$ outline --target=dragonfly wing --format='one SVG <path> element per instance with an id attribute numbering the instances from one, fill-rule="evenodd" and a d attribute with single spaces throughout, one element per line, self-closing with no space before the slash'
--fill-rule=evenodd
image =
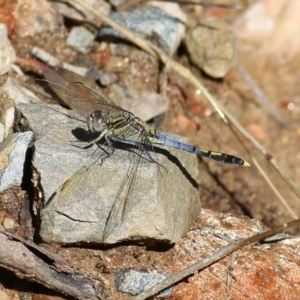
<path id="1" fill-rule="evenodd" d="M 103 170 L 101 163 L 101 159 L 106 153 L 100 149 L 96 149 L 93 156 L 57 189 L 48 201 L 41 213 L 41 224 L 40 235 L 44 241 L 62 243 L 92 240 L 102 242 L 101 232 L 104 228 L 106 219 L 111 207 L 112 200 L 116 196 L 110 183 L 116 172 L 113 168 Z M 99 232 L 97 237 L 95 231 Z"/>
<path id="2" fill-rule="evenodd" d="M 103 111 L 109 111 L 107 110 L 114 111 L 125 111 L 125 110 L 118 106 L 114 104 L 113 100 L 109 98 L 107 94 L 105 93 L 99 88 L 96 91 L 83 83 L 79 82 L 73 82 L 76 87 L 75 91 L 80 95 L 84 95 L 88 94 L 90 99 L 95 103 L 99 104 Z"/>
<path id="3" fill-rule="evenodd" d="M 111 99 L 103 92 L 99 89 L 95 91 L 86 85 L 82 83 L 78 82 L 64 81 L 65 87 L 52 82 L 46 81 L 63 102 L 67 105 L 72 109 L 79 113 L 84 114 L 88 114 L 96 110 L 102 110 L 103 112 L 112 111 L 125 111 L 120 107 L 115 105 Z"/>
<path id="4" fill-rule="evenodd" d="M 136 203 L 138 201 L 144 197 L 153 185 L 153 181 L 156 180 L 159 170 L 159 165 L 157 164 L 155 173 L 150 180 L 143 180 L 143 174 L 145 174 L 145 169 L 149 169 L 152 164 L 157 162 L 156 154 L 148 138 L 146 130 L 144 130 L 140 133 L 140 137 L 136 143 L 135 147 L 130 150 L 126 151 L 129 157 L 130 165 L 123 181 L 120 187 L 110 213 L 107 220 L 103 235 L 103 241 L 105 241 L 114 230 L 116 228 L 123 223 L 126 218 L 126 216 Z M 147 151 L 152 150 L 151 154 Z"/>

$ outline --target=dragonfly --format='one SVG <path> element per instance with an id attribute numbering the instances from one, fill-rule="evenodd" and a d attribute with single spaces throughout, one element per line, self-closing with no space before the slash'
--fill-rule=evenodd
<path id="1" fill-rule="evenodd" d="M 86 85 L 80 82 L 73 82 L 67 89 L 54 83 L 47 81 L 55 92 L 63 99 L 67 99 L 76 105 L 79 103 L 92 103 L 97 105 L 98 109 L 88 114 L 86 120 L 87 126 L 90 132 L 94 133 L 97 136 L 87 145 L 98 144 L 105 144 L 110 150 L 101 160 L 109 158 L 115 151 L 115 143 L 126 144 L 134 148 L 131 164 L 128 169 L 127 173 L 118 191 L 112 207 L 106 221 L 102 240 L 105 241 L 113 231 L 116 226 L 122 223 L 130 198 L 138 183 L 138 173 L 141 165 L 155 163 L 159 171 L 161 166 L 157 160 L 155 149 L 155 145 L 164 145 L 182 150 L 223 163 L 247 167 L 251 165 L 248 162 L 238 157 L 232 155 L 197 147 L 177 141 L 154 129 L 148 129 L 145 122 L 130 112 L 114 104 L 112 100 L 104 93 L 100 91 L 95 91 Z M 66 182 L 58 193 L 62 193 L 68 183 Z M 81 169 L 78 176 L 84 176 Z"/>

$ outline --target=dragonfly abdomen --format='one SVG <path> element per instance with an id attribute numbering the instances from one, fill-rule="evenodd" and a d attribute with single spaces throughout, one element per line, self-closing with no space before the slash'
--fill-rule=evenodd
<path id="1" fill-rule="evenodd" d="M 170 146 L 178 149 L 187 151 L 192 153 L 196 153 L 197 148 L 193 146 L 186 144 L 180 142 L 175 140 L 171 139 L 157 131 L 156 130 L 154 136 L 157 140 L 156 144 L 157 143 L 160 143 L 166 145 L 166 146 Z"/>
<path id="2" fill-rule="evenodd" d="M 169 146 L 195 154 L 201 156 L 209 158 L 219 162 L 235 165 L 240 166 L 249 166 L 251 165 L 247 162 L 238 157 L 223 153 L 205 149 L 203 148 L 199 148 L 186 144 L 173 140 L 154 130 L 150 130 L 152 131 L 149 131 L 149 136 L 151 133 L 152 140 L 151 138 L 151 142 L 161 144 L 165 144 L 163 145 Z"/>

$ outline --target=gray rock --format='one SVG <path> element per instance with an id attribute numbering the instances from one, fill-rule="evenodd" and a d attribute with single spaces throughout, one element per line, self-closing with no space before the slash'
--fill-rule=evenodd
<path id="1" fill-rule="evenodd" d="M 211 77 L 218 78 L 222 78 L 237 65 L 238 59 L 238 52 L 235 35 L 227 24 L 221 21 L 213 20 L 207 20 L 188 32 L 184 40 L 190 55 L 191 61 Z"/>
<path id="2" fill-rule="evenodd" d="M 74 27 L 73 27 L 68 36 L 66 41 L 67 45 L 73 46 L 74 47 L 81 51 L 85 51 L 88 49 L 86 49 L 89 45 L 94 39 L 94 34 L 83 26 L 76 26 Z"/>
<path id="3" fill-rule="evenodd" d="M 141 93 L 133 87 L 118 84 L 114 82 L 110 87 L 109 97 L 115 100 L 113 101 L 123 108 L 131 112 L 135 115 L 139 116 L 142 120 L 147 121 L 163 113 L 168 109 L 169 103 L 169 98 L 161 95 L 157 93 Z"/>
<path id="4" fill-rule="evenodd" d="M 115 283 L 118 291 L 121 292 L 136 295 L 141 293 L 167 278 L 168 276 L 164 274 L 151 273 L 143 272 L 138 272 L 132 269 L 127 269 L 115 273 Z M 172 287 L 158 294 L 156 297 L 165 297 L 170 295 L 173 289 Z"/>
<path id="5" fill-rule="evenodd" d="M 41 213 L 42 221 L 40 235 L 45 242 L 65 243 L 88 242 L 103 243 L 103 235 L 106 231 L 106 222 L 119 191 L 123 183 L 129 183 L 128 170 L 132 165 L 133 153 L 122 149 L 116 149 L 115 153 L 101 163 L 100 159 L 105 152 L 95 145 L 88 149 L 82 149 L 74 146 L 84 147 L 85 143 L 73 143 L 76 139 L 72 134 L 72 130 L 79 127 L 86 128 L 85 124 L 79 121 L 82 117 L 56 106 L 52 107 L 37 105 L 21 105 L 17 107 L 18 124 L 22 124 L 23 129 L 30 129 L 34 131 L 36 138 L 33 162 L 35 183 L 36 188 L 43 194 L 45 207 Z M 109 227 L 109 234 L 105 236 L 105 243 L 115 243 L 122 240 L 135 239 L 155 239 L 170 242 L 176 242 L 188 231 L 189 227 L 200 211 L 199 194 L 187 176 L 187 171 L 193 179 L 197 175 L 197 161 L 194 155 L 175 149 L 168 148 L 170 155 L 166 156 L 166 150 L 157 147 L 157 160 L 161 167 L 154 163 L 149 162 L 149 157 L 141 159 L 140 167 L 134 182 L 135 188 L 126 202 L 126 209 L 122 209 L 122 202 L 119 208 L 115 223 Z M 125 189 L 118 199 L 123 199 L 127 194 Z M 173 138 L 183 139 L 172 135 Z"/>
<path id="6" fill-rule="evenodd" d="M 108 72 L 103 72 L 101 75 L 100 73 L 99 80 L 102 86 L 109 86 L 118 81 L 119 78 L 117 74 L 116 73 Z"/>
<path id="7" fill-rule="evenodd" d="M 157 41 L 158 45 L 170 55 L 172 55 L 176 50 L 184 35 L 185 29 L 183 23 L 176 18 L 173 17 L 160 8 L 152 6 L 148 6 L 140 9 L 133 10 L 129 12 L 123 13 L 116 12 L 109 15 L 112 19 L 127 28 L 135 32 L 147 40 L 153 40 Z M 104 24 L 101 28 L 99 34 L 100 37 L 106 36 L 123 37 L 120 33 Z"/>
<path id="8" fill-rule="evenodd" d="M 20 186 L 22 182 L 24 165 L 25 160 L 27 151 L 34 139 L 33 133 L 28 131 L 23 133 L 16 133 L 12 135 L 0 144 L 0 191 L 1 193 L 6 190 L 15 186 Z"/>

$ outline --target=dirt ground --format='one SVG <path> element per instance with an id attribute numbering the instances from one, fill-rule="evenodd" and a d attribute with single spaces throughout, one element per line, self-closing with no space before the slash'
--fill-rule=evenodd
<path id="1" fill-rule="evenodd" d="M 247 152 L 230 129 L 221 119 L 204 97 L 196 93 L 195 89 L 178 74 L 172 71 L 168 74 L 167 85 L 167 95 L 170 100 L 168 111 L 154 119 L 150 125 L 159 124 L 158 130 L 176 133 L 187 137 L 193 145 L 236 155 L 250 162 L 252 166 L 248 168 L 236 168 L 205 159 L 199 158 L 199 174 L 197 180 L 202 208 L 211 210 L 218 213 L 229 213 L 234 216 L 244 216 L 261 221 L 266 227 L 275 227 L 294 218 L 252 162 L 251 155 L 256 159 L 289 207 L 296 215 L 300 214 L 299 198 L 295 195 L 266 159 L 241 134 L 237 134 L 247 148 Z M 280 169 L 289 176 L 296 186 L 300 186 L 300 154 L 299 149 L 300 127 L 299 123 L 300 111 L 300 54 L 294 55 L 292 59 L 285 59 L 275 53 L 271 54 L 262 49 L 246 48 L 240 39 L 240 51 L 239 64 L 243 66 L 267 96 L 280 117 L 280 121 L 275 118 L 270 104 L 264 105 L 236 67 L 222 79 L 212 79 L 190 63 L 185 47 L 181 46 L 173 58 L 192 71 L 220 102 L 231 112 L 244 128 L 258 140 L 276 160 Z M 73 270 L 97 278 L 105 288 L 101 299 L 129 299 L 129 295 L 117 292 L 114 287 L 114 272 L 126 268 L 151 271 L 157 270 L 161 273 L 170 274 L 181 269 L 179 261 L 182 260 L 182 266 L 189 263 L 189 258 L 179 254 L 186 239 L 197 239 L 190 235 L 176 245 L 122 243 L 116 246 L 63 246 L 38 243 L 44 248 L 63 257 Z M 31 36 L 20 37 L 12 31 L 10 38 L 18 58 L 32 58 L 30 51 L 33 45 L 42 47 L 60 60 L 77 65 L 89 66 L 95 64 L 106 67 L 107 71 L 113 71 L 112 61 L 117 57 L 105 56 L 105 51 L 99 49 L 99 42 L 94 43 L 89 54 L 77 53 L 64 44 L 67 32 L 76 22 L 68 18 L 60 34 L 44 32 Z M 12 232 L 22 237 L 35 240 L 38 221 L 33 212 L 33 192 L 28 181 L 20 188 L 11 189 L 0 195 L 0 212 L 18 221 L 18 225 Z M 1 268 L 0 282 L 10 299 L 65 299 L 62 295 L 58 294 L 30 281 L 20 279 L 11 271 Z M 156 62 L 140 53 L 134 46 L 126 46 L 130 58 L 135 57 L 135 66 L 141 76 L 131 77 L 124 72 L 119 77 L 122 84 L 128 83 L 145 91 L 153 89 L 153 85 L 157 85 L 159 74 Z M 189 17 L 188 27 L 212 16 L 230 23 L 245 11 L 255 1 L 226 1 L 243 5 L 243 10 L 228 10 L 220 8 L 211 8 L 203 9 L 192 5 L 180 6 Z M 166 299 L 199 299 L 192 291 L 187 289 L 187 294 L 167 297 Z M 30 65 L 21 67 L 26 74 L 38 76 Z M 200 216 L 193 227 L 201 223 Z M 29 205 L 30 215 L 25 211 Z M 218 299 L 216 295 L 210 299 Z M 31 84 L 37 83 L 32 79 Z M 294 234 L 299 234 L 295 229 Z"/>

